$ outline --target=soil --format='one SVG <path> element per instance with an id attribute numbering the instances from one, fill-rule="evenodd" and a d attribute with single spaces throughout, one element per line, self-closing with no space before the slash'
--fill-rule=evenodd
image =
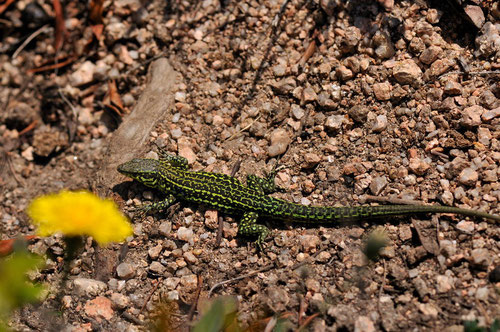
<path id="1" fill-rule="evenodd" d="M 163 212 L 142 216 L 133 212 L 135 206 L 164 198 L 161 194 L 119 175 L 115 166 L 135 157 L 158 158 L 158 148 L 188 158 L 190 169 L 232 174 L 244 182 L 247 174 L 266 176 L 277 164 L 286 166 L 275 179 L 281 190 L 272 195 L 304 205 L 344 206 L 370 204 L 383 198 L 466 207 L 500 215 L 500 30 L 498 4 L 477 1 L 482 15 L 447 2 L 425 1 L 262 1 L 234 2 L 213 0 L 172 2 L 128 0 L 104 2 L 102 17 L 95 2 L 65 2 L 63 31 L 51 1 L 19 1 L 10 4 L 0 15 L 0 138 L 1 152 L 0 230 L 2 240 L 36 233 L 24 210 L 34 197 L 67 189 L 87 189 L 114 200 L 133 222 L 135 235 L 125 243 L 101 248 L 89 238 L 79 257 L 72 262 L 68 281 L 61 287 L 65 250 L 61 235 L 31 241 L 29 250 L 46 257 L 46 266 L 31 277 L 46 284 L 49 291 L 41 303 L 24 307 L 12 317 L 11 326 L 19 331 L 140 331 L 166 324 L 166 330 L 188 330 L 199 318 L 209 300 L 231 295 L 237 299 L 239 326 L 259 330 L 272 327 L 274 316 L 287 320 L 291 330 L 332 331 L 462 331 L 467 320 L 488 328 L 500 314 L 500 227 L 485 220 L 446 214 L 388 218 L 320 227 L 261 219 L 272 231 L 262 253 L 250 240 L 237 236 L 237 218 L 185 202 Z M 366 258 L 367 241 L 375 233 L 387 237 L 387 244 L 373 261 Z"/>

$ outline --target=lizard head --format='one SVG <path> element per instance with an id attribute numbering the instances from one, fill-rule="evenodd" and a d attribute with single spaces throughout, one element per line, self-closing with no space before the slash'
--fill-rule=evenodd
<path id="1" fill-rule="evenodd" d="M 157 160 L 153 159 L 133 159 L 116 167 L 119 172 L 148 186 L 153 188 L 157 187 L 159 181 L 161 169 L 161 162 Z"/>

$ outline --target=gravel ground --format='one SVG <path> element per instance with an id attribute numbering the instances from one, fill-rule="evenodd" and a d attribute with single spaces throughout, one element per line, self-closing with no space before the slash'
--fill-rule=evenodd
<path id="1" fill-rule="evenodd" d="M 24 209 L 35 196 L 64 189 L 90 189 L 113 198 L 134 220 L 134 237 L 126 244 L 100 248 L 89 240 L 79 258 L 72 262 L 69 280 L 60 288 L 64 250 L 60 236 L 32 241 L 29 250 L 46 256 L 46 267 L 32 276 L 52 289 L 41 304 L 24 308 L 11 321 L 17 330 L 130 331 L 149 329 L 149 321 L 160 309 L 169 311 L 170 330 L 187 330 L 208 300 L 224 295 L 237 297 L 240 326 L 264 330 L 267 318 L 284 313 L 295 329 L 304 323 L 312 331 L 424 331 L 428 330 L 463 331 L 463 322 L 477 320 L 480 326 L 490 326 L 500 315 L 500 228 L 483 220 L 451 215 L 401 217 L 327 227 L 307 227 L 264 220 L 273 231 L 261 254 L 250 241 L 237 237 L 236 219 L 203 207 L 183 204 L 167 212 L 140 217 L 130 212 L 134 206 L 163 198 L 160 194 L 119 176 L 118 186 L 102 189 L 96 175 L 113 159 L 124 159 L 126 155 L 113 156 L 109 147 L 117 139 L 122 116 L 110 104 L 111 81 L 115 82 L 126 114 L 133 109 L 138 122 L 124 121 L 122 126 L 138 123 L 151 127 L 138 149 L 121 140 L 121 148 L 136 156 L 158 157 L 155 145 L 187 158 L 191 169 L 228 173 L 241 161 L 236 177 L 244 181 L 246 174 L 266 175 L 277 162 L 288 167 L 277 175 L 277 183 L 283 190 L 274 196 L 307 205 L 360 205 L 381 197 L 464 207 L 500 214 L 500 29 L 498 4 L 483 3 L 484 18 L 474 17 L 472 25 L 458 10 L 436 2 L 414 1 L 302 1 L 220 2 L 216 0 L 164 2 L 160 1 L 119 0 L 104 3 L 104 29 L 100 41 L 93 40 L 87 4 L 72 2 L 65 4 L 66 41 L 59 53 L 73 60 L 57 70 L 30 71 L 55 57 L 52 1 L 31 2 L 18 0 L 0 16 L 0 102 L 1 188 L 0 230 L 2 239 L 33 233 Z M 175 83 L 163 96 L 170 101 L 157 117 L 141 117 L 136 102 L 146 87 L 148 65 L 165 57 L 176 72 Z M 389 241 L 377 260 L 369 263 L 362 252 L 371 232 L 383 229 Z M 25 39 L 41 28 L 41 32 L 24 48 L 16 51 Z M 217 243 L 219 217 L 223 219 L 221 242 Z"/>

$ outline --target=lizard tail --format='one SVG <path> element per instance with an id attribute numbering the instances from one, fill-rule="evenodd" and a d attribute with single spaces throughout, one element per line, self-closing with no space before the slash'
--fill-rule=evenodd
<path id="1" fill-rule="evenodd" d="M 362 219 L 382 217 L 423 213 L 450 213 L 474 217 L 484 218 L 500 224 L 500 215 L 495 215 L 480 211 L 447 206 L 435 205 L 389 205 L 367 206 L 345 207 L 325 207 L 305 206 L 287 202 L 286 206 L 281 213 L 285 218 L 300 222 L 332 223 L 338 221 Z"/>

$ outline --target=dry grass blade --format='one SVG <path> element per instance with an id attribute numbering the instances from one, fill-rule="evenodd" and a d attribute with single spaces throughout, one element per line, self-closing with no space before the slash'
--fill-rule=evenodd
<path id="1" fill-rule="evenodd" d="M 297 330 L 297 332 L 299 332 L 304 331 L 307 326 L 309 325 L 312 320 L 318 316 L 319 316 L 319 313 L 314 313 L 314 314 L 306 318 L 302 325 L 301 324 Z"/>
<path id="2" fill-rule="evenodd" d="M 102 18 L 103 11 L 103 7 L 104 1 L 102 0 L 91 0 L 89 4 L 90 10 L 89 19 L 95 24 L 102 24 L 103 22 L 103 16 Z"/>
<path id="3" fill-rule="evenodd" d="M 77 59 L 77 55 L 71 55 L 73 56 L 65 57 L 65 56 L 55 60 L 47 61 L 46 63 L 39 67 L 33 68 L 29 70 L 28 69 L 28 73 L 40 73 L 40 72 L 52 70 L 62 68 L 72 63 Z M 64 59 L 63 61 L 59 61 L 59 59 Z"/>
<path id="4" fill-rule="evenodd" d="M 30 42 L 39 35 L 45 32 L 49 26 L 50 25 L 44 25 L 31 34 L 16 50 L 13 54 L 11 59 L 15 59 Z"/>
<path id="5" fill-rule="evenodd" d="M 9 6 L 11 4 L 15 1 L 13 0 L 7 0 L 4 4 L 0 5 L 0 14 L 2 14 Z"/>
<path id="6" fill-rule="evenodd" d="M 53 0 L 53 6 L 55 14 L 55 33 L 54 48 L 59 51 L 62 47 L 66 36 L 66 31 L 64 15 L 63 11 L 62 6 L 59 0 Z"/>

